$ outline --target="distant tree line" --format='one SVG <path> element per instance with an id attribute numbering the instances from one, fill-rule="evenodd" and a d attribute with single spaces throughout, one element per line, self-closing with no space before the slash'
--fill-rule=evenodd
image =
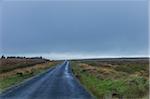
<path id="1" fill-rule="evenodd" d="M 42 56 L 38 57 L 26 57 L 14 56 L 9 56 L 5 57 L 3 54 L 1 57 L 1 59 L 43 59 L 43 57 Z"/>

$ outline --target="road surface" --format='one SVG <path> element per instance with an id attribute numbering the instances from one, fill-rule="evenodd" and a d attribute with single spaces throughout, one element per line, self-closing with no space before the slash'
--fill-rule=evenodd
<path id="1" fill-rule="evenodd" d="M 71 72 L 70 66 L 68 61 L 65 61 L 63 64 L 59 65 L 54 68 L 50 69 L 46 72 L 42 74 L 37 76 L 30 80 L 25 82 L 24 83 L 19 85 L 19 86 L 6 91 L 7 92 L 3 92 L 0 96 L 0 99 L 91 99 L 92 97 L 81 85 L 73 75 L 72 70 Z"/>

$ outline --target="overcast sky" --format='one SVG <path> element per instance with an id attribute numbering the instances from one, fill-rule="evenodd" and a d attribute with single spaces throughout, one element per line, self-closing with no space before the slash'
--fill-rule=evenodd
<path id="1" fill-rule="evenodd" d="M 0 54 L 9 55 L 30 55 L 28 56 L 42 55 L 46 57 L 55 59 L 66 58 L 102 57 L 123 56 L 148 56 L 148 7 L 147 0 L 105 0 L 107 1 L 100 0 L 90 1 L 82 0 L 74 1 L 72 0 L 68 1 L 60 0 L 55 1 L 49 0 L 41 1 L 43 0 L 34 0 L 30 1 L 22 0 L 5 0 L 0 3 L 1 10 L 0 19 L 1 43 L 0 50 L 1 50 Z"/>

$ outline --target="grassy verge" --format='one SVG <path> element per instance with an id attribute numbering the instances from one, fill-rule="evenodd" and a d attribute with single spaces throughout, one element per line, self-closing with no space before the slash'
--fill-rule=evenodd
<path id="1" fill-rule="evenodd" d="M 58 63 L 54 62 L 48 62 L 46 63 L 38 64 L 34 66 L 30 67 L 16 69 L 12 71 L 0 74 L 0 91 L 2 91 L 9 87 L 19 83 L 25 80 L 26 79 L 36 75 L 45 71 L 45 70 L 54 66 Z"/>
<path id="2" fill-rule="evenodd" d="M 112 68 L 108 68 L 93 67 L 90 65 L 85 66 L 81 66 L 81 64 L 73 62 L 72 63 L 72 68 L 75 75 L 85 87 L 95 95 L 97 99 L 106 99 L 117 98 L 134 99 L 143 99 L 143 97 L 147 96 L 147 95 L 149 91 L 149 82 L 145 77 L 141 76 L 130 75 L 124 72 L 119 71 L 119 72 Z M 148 99 L 148 97 L 144 98 L 147 99 Z"/>

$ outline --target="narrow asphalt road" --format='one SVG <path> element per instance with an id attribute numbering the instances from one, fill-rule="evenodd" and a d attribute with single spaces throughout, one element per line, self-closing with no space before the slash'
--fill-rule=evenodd
<path id="1" fill-rule="evenodd" d="M 25 82 L 24 83 L 19 85 L 18 87 L 12 88 L 11 89 L 4 92 L 0 95 L 0 99 L 91 99 L 92 97 L 81 85 L 76 79 L 73 75 L 68 61 L 65 61 L 63 64 L 59 65 L 52 69 L 50 69 L 46 72 L 42 74 L 37 76 L 30 80 Z"/>

